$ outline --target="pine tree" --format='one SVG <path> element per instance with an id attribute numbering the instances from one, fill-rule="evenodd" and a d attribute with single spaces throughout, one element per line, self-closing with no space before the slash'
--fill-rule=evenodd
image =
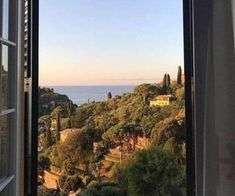
<path id="1" fill-rule="evenodd" d="M 108 94 L 108 100 L 111 99 L 112 99 L 112 93 L 110 91 Z"/>
<path id="2" fill-rule="evenodd" d="M 178 68 L 177 80 L 177 84 L 180 85 L 182 84 L 182 69 L 180 65 Z"/>
<path id="3" fill-rule="evenodd" d="M 59 111 L 56 115 L 56 141 L 57 143 L 60 139 L 61 124 L 60 123 L 60 115 Z"/>

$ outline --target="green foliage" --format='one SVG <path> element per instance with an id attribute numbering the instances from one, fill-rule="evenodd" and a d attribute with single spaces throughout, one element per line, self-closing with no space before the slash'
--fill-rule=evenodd
<path id="1" fill-rule="evenodd" d="M 51 165 L 50 160 L 47 156 L 43 155 L 45 154 L 40 154 L 38 157 L 38 167 L 39 173 L 42 173 L 44 169 L 45 170 L 46 170 L 50 168 L 50 163 Z"/>
<path id="2" fill-rule="evenodd" d="M 67 106 L 68 115 L 70 118 L 73 114 L 73 108 L 74 110 L 73 106 L 74 108 L 73 103 L 72 101 L 68 101 Z"/>
<path id="3" fill-rule="evenodd" d="M 60 116 L 65 117 L 67 114 L 65 110 L 63 110 L 65 109 L 60 106 L 56 106 L 58 107 L 54 108 L 50 115 L 51 115 L 52 118 L 56 118 L 57 114 L 60 113 Z"/>
<path id="4" fill-rule="evenodd" d="M 67 139 L 62 143 L 60 143 L 54 151 L 53 154 L 52 158 L 52 162 L 57 166 L 61 167 L 64 171 L 66 173 L 70 175 L 72 175 L 76 172 L 77 168 L 80 164 L 83 164 L 91 158 L 92 148 L 91 142 L 89 142 L 89 139 L 85 133 L 81 131 L 77 131 L 68 135 Z"/>
<path id="5" fill-rule="evenodd" d="M 163 78 L 162 86 L 161 93 L 164 94 L 171 94 L 172 93 L 171 82 L 170 75 L 166 73 Z"/>
<path id="6" fill-rule="evenodd" d="M 134 92 L 135 93 L 141 95 L 143 98 L 143 102 L 146 103 L 146 99 L 150 96 L 155 95 L 159 93 L 159 90 L 157 86 L 149 84 L 142 84 L 140 85 L 135 87 Z"/>
<path id="7" fill-rule="evenodd" d="M 74 110 L 72 101 L 69 101 L 67 104 L 68 117 L 67 128 L 72 128 L 72 120 L 73 110 Z"/>
<path id="8" fill-rule="evenodd" d="M 50 120 L 51 116 L 49 115 L 43 115 L 45 116 L 41 116 L 38 120 L 38 123 L 46 125 L 45 124 Z"/>
<path id="9" fill-rule="evenodd" d="M 184 151 L 185 143 L 185 134 L 184 119 L 181 118 L 177 119 L 177 117 L 170 117 L 158 123 L 153 130 L 151 136 L 151 141 L 152 145 L 156 145 L 172 151 L 176 156 L 176 160 L 182 164 L 186 163 L 185 162 L 185 155 Z"/>
<path id="10" fill-rule="evenodd" d="M 3 65 L 1 65 L 1 69 L 3 70 L 0 70 L 1 74 L 1 83 L 2 81 L 1 88 L 1 92 L 2 90 L 1 96 L 2 96 L 0 100 L 0 106 L 6 106 L 8 102 L 8 71 L 5 70 Z"/>
<path id="11" fill-rule="evenodd" d="M 60 115 L 59 111 L 56 115 L 56 141 L 57 143 L 60 139 L 61 124 L 60 123 Z"/>
<path id="12" fill-rule="evenodd" d="M 176 93 L 177 101 L 180 107 L 184 107 L 185 103 L 185 98 L 184 87 L 182 87 L 177 89 L 176 88 Z"/>
<path id="13" fill-rule="evenodd" d="M 149 148 L 151 149 L 138 151 L 134 158 L 130 163 L 127 168 L 128 191 L 131 196 L 142 196 L 169 195 L 171 192 L 171 190 L 176 188 L 178 189 L 184 186 L 184 173 L 180 170 L 182 170 L 175 161 L 175 157 L 169 152 L 156 147 Z"/>
<path id="14" fill-rule="evenodd" d="M 110 141 L 118 145 L 122 145 L 126 137 L 130 137 L 132 135 L 139 135 L 141 134 L 141 130 L 139 126 L 135 123 L 126 123 L 122 122 L 112 127 L 106 132 L 103 134 L 102 138 L 107 141 Z"/>
<path id="15" fill-rule="evenodd" d="M 184 118 L 185 114 L 184 109 L 184 88 L 169 80 L 171 76 L 165 75 L 165 89 L 163 84 L 144 84 L 140 85 L 135 88 L 133 93 L 126 93 L 121 96 L 117 96 L 105 101 L 88 103 L 81 105 L 75 109 L 72 103 L 65 108 L 62 107 L 56 107 L 52 113 L 58 120 L 57 110 L 61 108 L 66 114 L 60 119 L 61 123 L 61 130 L 71 127 L 80 128 L 80 131 L 75 132 L 69 136 L 65 142 L 58 142 L 51 146 L 46 152 L 54 166 L 61 168 L 62 174 L 66 176 L 70 176 L 79 175 L 83 177 L 88 176 L 90 180 L 97 180 L 99 185 L 94 186 L 90 185 L 80 194 L 85 195 L 146 195 L 174 195 L 181 194 L 181 189 L 185 184 L 184 170 L 179 165 L 185 164 L 185 139 Z M 177 98 L 174 102 L 167 106 L 161 107 L 150 107 L 148 101 L 161 94 L 167 94 L 171 93 Z M 109 178 L 102 176 L 106 169 L 102 166 L 108 161 L 115 162 L 112 164 L 119 164 L 122 159 L 122 164 L 117 167 L 112 166 L 108 170 L 113 172 L 113 176 L 117 184 L 108 184 L 103 182 Z M 151 141 L 151 149 L 142 150 L 135 155 L 134 152 L 138 136 L 145 137 Z M 48 116 L 44 116 L 38 120 L 48 128 Z M 112 156 L 111 151 L 113 147 L 118 147 L 121 152 Z M 132 158 L 123 159 L 124 152 L 133 153 Z M 98 147 L 93 149 L 93 142 L 98 143 Z M 155 149 L 156 145 L 163 149 Z M 61 185 L 68 179 L 64 178 Z M 67 191 L 72 188 L 68 186 Z M 132 150 L 128 150 L 129 145 Z"/>
<path id="16" fill-rule="evenodd" d="M 52 112 L 55 107 L 60 106 L 64 109 L 65 109 L 64 103 L 66 103 L 70 100 L 69 99 L 66 95 L 62 95 L 54 92 L 54 89 L 50 88 L 40 87 L 38 88 L 39 100 L 39 117 L 43 116 L 44 115 L 48 115 Z"/>
<path id="17" fill-rule="evenodd" d="M 166 78 L 167 74 L 165 74 L 163 78 L 162 84 L 162 88 L 165 89 L 167 88 L 167 80 L 166 82 L 167 79 Z"/>
<path id="18" fill-rule="evenodd" d="M 73 122 L 75 126 L 75 127 L 80 128 L 81 128 L 86 125 L 86 122 L 89 117 L 93 114 L 94 108 L 95 105 L 93 104 L 88 104 L 90 105 L 86 104 L 88 105 L 83 105 L 83 106 L 78 108 L 76 111 L 75 117 Z"/>
<path id="19" fill-rule="evenodd" d="M 80 196 L 125 196 L 126 194 L 119 188 L 118 184 L 111 182 L 96 183 L 94 182 L 89 185 L 87 189 L 81 192 Z"/>
<path id="20" fill-rule="evenodd" d="M 113 93 L 109 92 L 107 98 L 108 96 L 108 100 L 111 99 L 112 99 L 112 94 Z"/>
<path id="21" fill-rule="evenodd" d="M 52 146 L 53 144 L 52 136 L 51 133 L 50 128 L 47 128 L 46 131 L 45 146 L 46 149 Z"/>
<path id="22" fill-rule="evenodd" d="M 59 187 L 65 192 L 69 193 L 71 191 L 75 191 L 75 192 L 80 188 L 84 188 L 84 182 L 83 184 L 81 177 L 80 179 L 79 175 L 75 174 L 71 176 L 60 176 L 59 181 Z"/>
<path id="23" fill-rule="evenodd" d="M 59 190 L 53 189 L 48 189 L 44 187 L 40 186 L 41 187 L 38 187 L 37 195 L 40 196 L 61 196 Z"/>
<path id="24" fill-rule="evenodd" d="M 180 85 L 182 84 L 182 78 L 181 80 L 182 76 L 182 70 L 181 66 L 178 67 L 177 80 L 177 84 Z"/>

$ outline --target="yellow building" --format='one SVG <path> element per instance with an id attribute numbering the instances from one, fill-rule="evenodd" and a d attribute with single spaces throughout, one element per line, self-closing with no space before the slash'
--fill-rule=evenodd
<path id="1" fill-rule="evenodd" d="M 150 107 L 155 106 L 163 106 L 170 105 L 170 103 L 174 100 L 174 96 L 172 95 L 162 95 L 158 96 L 154 99 L 150 101 Z"/>

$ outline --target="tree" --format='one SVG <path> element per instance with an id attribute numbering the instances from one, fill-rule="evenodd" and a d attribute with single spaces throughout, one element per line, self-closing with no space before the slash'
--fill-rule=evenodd
<path id="1" fill-rule="evenodd" d="M 58 166 L 62 168 L 65 173 L 70 175 L 74 175 L 76 171 L 76 168 L 81 164 L 85 164 L 90 157 L 92 153 L 92 145 L 89 141 L 89 139 L 85 133 L 81 131 L 76 131 L 69 134 L 64 142 L 59 144 L 57 148 L 57 152 L 53 153 L 55 154 L 52 161 Z"/>
<path id="2" fill-rule="evenodd" d="M 56 189 L 47 189 L 46 187 L 42 186 L 38 186 L 37 195 L 40 196 L 50 196 L 48 195 L 53 196 L 62 196 L 60 193 L 60 191 Z"/>
<path id="3" fill-rule="evenodd" d="M 57 143 L 60 139 L 61 124 L 60 123 L 60 115 L 59 111 L 56 115 L 56 141 Z"/>
<path id="4" fill-rule="evenodd" d="M 46 129 L 46 137 L 45 141 L 46 139 L 45 144 L 45 148 L 48 148 L 53 145 L 53 142 L 50 129 Z"/>
<path id="5" fill-rule="evenodd" d="M 45 170 L 50 168 L 50 163 L 51 165 L 50 160 L 47 156 L 43 155 L 45 154 L 40 154 L 38 157 L 38 167 L 39 173 L 43 173 L 43 170 Z"/>
<path id="6" fill-rule="evenodd" d="M 73 114 L 73 103 L 70 99 L 70 101 L 68 101 L 67 106 L 68 115 L 70 118 Z"/>
<path id="7" fill-rule="evenodd" d="M 57 106 L 51 113 L 51 117 L 54 118 L 56 118 L 58 112 L 59 114 L 60 112 L 60 116 L 65 116 L 65 112 L 63 108 L 61 106 Z"/>
<path id="8" fill-rule="evenodd" d="M 123 150 L 123 146 L 126 140 L 128 142 L 131 137 L 136 137 L 136 135 L 139 135 L 141 131 L 138 126 L 134 123 L 126 123 L 122 122 L 112 127 L 102 135 L 102 138 L 107 141 L 112 142 L 118 146 L 120 147 L 120 161 L 122 161 Z"/>
<path id="9" fill-rule="evenodd" d="M 72 122 L 73 108 L 73 103 L 70 99 L 70 101 L 68 101 L 67 105 L 68 117 L 68 121 L 67 128 L 72 128 Z"/>
<path id="10" fill-rule="evenodd" d="M 125 192 L 122 190 L 120 188 L 118 184 L 111 182 L 104 182 L 100 183 L 96 182 L 91 182 L 85 190 L 81 192 L 80 196 L 126 196 Z"/>
<path id="11" fill-rule="evenodd" d="M 82 177 L 81 179 L 78 175 L 74 174 L 76 175 L 68 176 L 69 177 L 64 176 L 60 176 L 59 181 L 59 185 L 62 190 L 68 193 L 71 191 L 77 192 L 76 191 L 80 188 L 84 188 L 84 183 L 82 181 Z"/>
<path id="12" fill-rule="evenodd" d="M 156 94 L 158 94 L 159 90 L 156 86 L 149 84 L 142 84 L 140 85 L 135 87 L 134 92 L 135 93 L 141 95 L 143 98 L 144 103 L 146 103 L 146 98 L 147 100 L 148 96 Z"/>
<path id="13" fill-rule="evenodd" d="M 164 74 L 163 81 L 162 82 L 162 86 L 165 90 L 167 88 L 167 84 L 166 79 L 167 81 L 166 77 L 167 79 L 167 74 Z"/>
<path id="14" fill-rule="evenodd" d="M 179 163 L 184 164 L 185 162 L 185 156 L 184 152 L 185 138 L 184 117 L 180 119 L 175 119 L 178 117 L 169 117 L 159 122 L 154 128 L 151 135 L 151 144 L 154 145 L 160 146 L 171 151 L 175 154 L 176 158 L 176 159 Z"/>
<path id="15" fill-rule="evenodd" d="M 169 87 L 170 87 L 171 83 L 170 75 L 168 74 L 166 74 L 166 86 Z"/>
<path id="16" fill-rule="evenodd" d="M 111 99 L 112 99 L 112 94 L 113 93 L 109 92 L 107 98 L 108 96 L 108 100 Z"/>
<path id="17" fill-rule="evenodd" d="M 45 121 L 46 136 L 45 141 L 45 148 L 50 148 L 48 147 L 52 146 L 53 142 L 51 133 L 50 129 L 51 125 L 51 121 L 50 118 L 47 118 Z"/>
<path id="18" fill-rule="evenodd" d="M 164 94 L 168 94 L 170 92 L 171 82 L 170 75 L 166 73 L 167 74 L 164 74 L 162 85 L 162 93 Z"/>
<path id="19" fill-rule="evenodd" d="M 44 124 L 45 128 L 48 121 L 49 119 L 50 121 L 51 116 L 49 115 L 46 115 L 42 116 L 38 119 L 38 123 L 43 124 Z"/>
<path id="20" fill-rule="evenodd" d="M 127 171 L 128 191 L 130 195 L 135 196 L 142 196 L 146 195 L 150 196 L 171 195 L 175 195 L 174 192 L 172 194 L 172 190 L 181 188 L 185 186 L 185 178 L 184 169 L 175 162 L 175 158 L 172 153 L 169 152 L 158 147 L 153 147 L 147 150 L 137 151 L 133 159 L 127 167 Z"/>
<path id="21" fill-rule="evenodd" d="M 127 133 L 126 134 L 126 129 L 124 128 L 125 124 L 126 123 L 120 123 L 112 127 L 102 135 L 102 138 L 107 141 L 110 142 L 110 141 L 115 144 L 119 146 L 120 148 L 120 162 L 122 159 L 122 151 L 125 137 Z"/>
<path id="22" fill-rule="evenodd" d="M 177 84 L 180 85 L 182 84 L 182 70 L 181 66 L 178 67 L 177 80 Z"/>

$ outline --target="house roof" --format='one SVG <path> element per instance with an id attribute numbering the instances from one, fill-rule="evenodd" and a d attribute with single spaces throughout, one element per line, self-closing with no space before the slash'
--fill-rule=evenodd
<path id="1" fill-rule="evenodd" d="M 152 101 L 163 99 L 173 98 L 174 96 L 170 94 L 166 95 L 160 95 L 154 98 Z"/>
<path id="2" fill-rule="evenodd" d="M 66 129 L 60 132 L 61 134 L 73 132 L 80 131 L 82 129 L 72 128 L 70 129 Z"/>

